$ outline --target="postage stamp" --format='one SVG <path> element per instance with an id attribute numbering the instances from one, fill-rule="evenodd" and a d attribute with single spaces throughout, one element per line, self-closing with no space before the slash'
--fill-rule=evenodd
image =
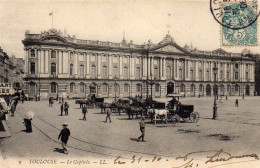
<path id="1" fill-rule="evenodd" d="M 215 1 L 211 2 L 211 11 L 216 21 L 217 20 L 221 25 L 221 45 L 224 46 L 256 46 L 258 45 L 257 34 L 257 20 L 259 13 L 258 15 L 257 6 L 257 1 L 235 1 L 229 0 L 231 1 L 218 1 L 218 5 Z"/>

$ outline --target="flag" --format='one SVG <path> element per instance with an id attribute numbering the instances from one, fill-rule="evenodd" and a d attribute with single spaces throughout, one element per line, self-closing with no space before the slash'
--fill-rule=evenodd
<path id="1" fill-rule="evenodd" d="M 52 12 L 50 13 L 49 14 L 49 15 L 53 15 L 53 12 Z"/>

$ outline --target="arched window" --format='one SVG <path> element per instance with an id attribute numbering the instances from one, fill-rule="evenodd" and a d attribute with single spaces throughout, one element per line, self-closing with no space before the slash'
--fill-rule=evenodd
<path id="1" fill-rule="evenodd" d="M 199 80 L 203 80 L 202 77 L 202 70 L 200 70 L 199 73 Z"/>
<path id="2" fill-rule="evenodd" d="M 237 70 L 238 68 L 238 64 L 236 62 L 235 67 Z"/>
<path id="3" fill-rule="evenodd" d="M 137 67 L 136 70 L 136 78 L 139 79 L 140 79 L 141 75 L 140 72 L 141 72 L 139 67 Z"/>
<path id="4" fill-rule="evenodd" d="M 51 93 L 57 93 L 57 83 L 54 82 L 50 84 L 50 89 Z"/>
<path id="5" fill-rule="evenodd" d="M 223 80 L 223 71 L 221 71 L 220 74 L 220 80 Z"/>
<path id="6" fill-rule="evenodd" d="M 180 88 L 180 92 L 185 92 L 185 85 L 183 84 L 181 84 Z"/>
<path id="7" fill-rule="evenodd" d="M 70 93 L 74 93 L 74 89 L 75 85 L 74 83 L 70 83 Z"/>
<path id="8" fill-rule="evenodd" d="M 193 70 L 190 70 L 190 79 L 193 80 L 194 80 L 194 75 Z"/>
<path id="9" fill-rule="evenodd" d="M 82 76 L 84 76 L 84 65 L 80 65 L 79 69 L 80 73 L 79 75 Z"/>
<path id="10" fill-rule="evenodd" d="M 118 68 L 116 66 L 113 68 L 114 72 L 114 76 L 117 76 L 118 78 Z"/>
<path id="11" fill-rule="evenodd" d="M 224 85 L 222 85 L 221 84 L 220 89 L 221 94 L 224 94 Z"/>
<path id="12" fill-rule="evenodd" d="M 51 63 L 51 75 L 56 75 L 56 63 Z"/>
<path id="13" fill-rule="evenodd" d="M 238 72 L 235 72 L 235 80 L 238 80 Z"/>
<path id="14" fill-rule="evenodd" d="M 247 71 L 245 76 L 246 80 L 250 79 L 248 77 L 248 73 Z"/>
<path id="15" fill-rule="evenodd" d="M 193 92 L 195 91 L 195 85 L 193 84 L 191 84 L 191 88 L 190 91 Z"/>
<path id="16" fill-rule="evenodd" d="M 154 69 L 154 78 L 157 79 L 159 78 L 159 74 L 158 69 L 156 66 Z"/>
<path id="17" fill-rule="evenodd" d="M 227 92 L 230 93 L 231 91 L 231 86 L 229 85 L 227 85 Z"/>
<path id="18" fill-rule="evenodd" d="M 94 65 L 92 65 L 91 70 L 91 77 L 94 78 L 96 77 L 96 66 Z"/>
<path id="19" fill-rule="evenodd" d="M 142 89 L 142 85 L 141 84 L 137 84 L 136 87 L 136 92 L 140 93 Z"/>
<path id="20" fill-rule="evenodd" d="M 215 61 L 213 65 L 214 65 L 214 69 L 215 68 L 217 67 L 217 63 Z"/>
<path id="21" fill-rule="evenodd" d="M 70 64 L 70 74 L 72 77 L 73 73 L 73 64 Z"/>
<path id="22" fill-rule="evenodd" d="M 203 92 L 202 93 L 204 92 L 204 88 L 202 84 L 199 86 L 199 92 Z"/>
<path id="23" fill-rule="evenodd" d="M 167 66 L 166 71 L 166 77 L 167 79 L 171 79 L 171 67 L 169 66 Z"/>
<path id="24" fill-rule="evenodd" d="M 114 92 L 118 93 L 119 91 L 119 84 L 115 83 L 117 84 L 114 84 Z"/>
<path id="25" fill-rule="evenodd" d="M 158 93 L 160 92 L 160 84 L 156 84 L 155 87 L 155 92 Z"/>
<path id="26" fill-rule="evenodd" d="M 107 78 L 107 67 L 105 66 L 103 66 L 102 71 L 102 76 L 103 78 Z"/>
<path id="27" fill-rule="evenodd" d="M 96 94 L 97 92 L 97 85 L 94 83 L 93 83 L 89 86 L 90 90 L 90 94 Z"/>
<path id="28" fill-rule="evenodd" d="M 73 60 L 73 53 L 71 51 L 70 56 L 70 60 Z"/>
<path id="29" fill-rule="evenodd" d="M 35 50 L 33 48 L 31 51 L 31 57 L 35 57 Z"/>
<path id="30" fill-rule="evenodd" d="M 124 92 L 127 93 L 129 92 L 129 84 L 124 84 Z"/>
<path id="31" fill-rule="evenodd" d="M 30 64 L 30 70 L 31 74 L 35 74 L 35 64 L 36 63 L 32 62 Z"/>
<path id="32" fill-rule="evenodd" d="M 238 86 L 240 85 L 235 85 L 235 92 L 239 92 L 240 87 Z"/>
<path id="33" fill-rule="evenodd" d="M 230 74 L 228 70 L 226 76 L 226 77 L 229 82 L 230 79 Z"/>
<path id="34" fill-rule="evenodd" d="M 182 75 L 182 69 L 179 69 L 179 78 L 182 79 L 183 78 Z"/>
<path id="35" fill-rule="evenodd" d="M 230 64 L 228 62 L 227 64 L 227 68 L 230 68 Z"/>
<path id="36" fill-rule="evenodd" d="M 108 91 L 108 84 L 104 83 L 103 85 L 102 83 L 102 91 L 103 93 L 107 93 Z"/>
<path id="37" fill-rule="evenodd" d="M 206 72 L 206 80 L 209 81 L 210 79 L 210 74 L 208 69 Z"/>
<path id="38" fill-rule="evenodd" d="M 124 78 L 128 78 L 128 67 L 124 67 Z"/>
<path id="39" fill-rule="evenodd" d="M 80 91 L 80 93 L 85 93 L 85 84 L 84 83 L 80 83 L 79 85 Z"/>

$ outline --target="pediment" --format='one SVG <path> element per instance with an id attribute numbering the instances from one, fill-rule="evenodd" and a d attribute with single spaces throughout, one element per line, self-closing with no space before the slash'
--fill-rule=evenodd
<path id="1" fill-rule="evenodd" d="M 59 37 L 53 36 L 55 37 L 51 36 L 47 36 L 49 37 L 45 37 L 40 40 L 40 42 L 47 43 L 58 43 L 63 44 L 68 42 L 64 39 L 65 38 Z"/>
<path id="2" fill-rule="evenodd" d="M 168 52 L 181 53 L 185 53 L 171 44 L 169 44 L 164 46 L 163 46 L 156 49 L 153 51 L 160 52 Z"/>

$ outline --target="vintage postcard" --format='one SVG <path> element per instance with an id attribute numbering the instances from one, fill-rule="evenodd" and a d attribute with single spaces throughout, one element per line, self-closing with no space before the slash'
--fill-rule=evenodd
<path id="1" fill-rule="evenodd" d="M 260 140 L 260 64 L 259 29 L 259 0 L 101 0 L 0 0 L 0 168 L 125 168 L 135 167 L 160 168 L 260 168 Z"/>

